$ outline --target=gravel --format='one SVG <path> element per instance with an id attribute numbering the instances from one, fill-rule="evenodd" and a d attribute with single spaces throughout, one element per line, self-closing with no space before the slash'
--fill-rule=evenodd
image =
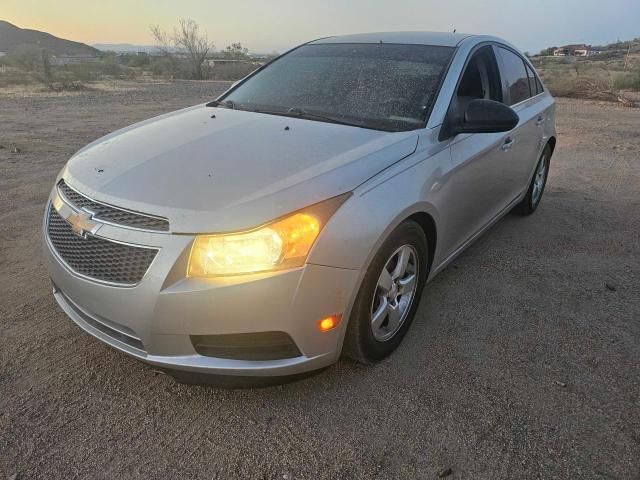
<path id="1" fill-rule="evenodd" d="M 211 99 L 226 86 L 221 83 L 180 82 L 165 84 L 126 84 L 124 88 L 59 95 L 43 93 L 19 97 L 0 93 L 0 159 L 0 427 L 0 478 L 119 478 L 392 479 L 421 478 L 482 479 L 567 478 L 638 479 L 640 473 L 640 111 L 611 104 L 561 99 L 558 106 L 559 145 L 552 160 L 549 184 L 540 208 L 531 218 L 505 217 L 427 287 L 415 322 L 397 353 L 373 367 L 343 361 L 319 374 L 291 384 L 257 390 L 234 390 L 184 385 L 96 341 L 73 324 L 55 304 L 40 256 L 40 228 L 45 202 L 56 173 L 74 151 L 99 136 L 150 116 Z"/>

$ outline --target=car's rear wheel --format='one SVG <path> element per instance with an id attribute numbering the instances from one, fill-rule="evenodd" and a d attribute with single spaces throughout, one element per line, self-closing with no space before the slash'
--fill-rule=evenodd
<path id="1" fill-rule="evenodd" d="M 522 201 L 513 209 L 514 213 L 521 215 L 530 215 L 535 211 L 540 203 L 545 188 L 548 175 L 551 155 L 551 147 L 547 144 L 541 155 L 528 190 L 526 195 Z"/>
<path id="2" fill-rule="evenodd" d="M 347 356 L 364 363 L 370 363 L 384 358 L 397 348 L 408 329 L 415 315 L 427 275 L 428 261 L 427 239 L 421 227 L 414 221 L 405 221 L 393 231 L 377 252 L 366 273 L 356 299 L 347 330 L 343 352 Z"/>

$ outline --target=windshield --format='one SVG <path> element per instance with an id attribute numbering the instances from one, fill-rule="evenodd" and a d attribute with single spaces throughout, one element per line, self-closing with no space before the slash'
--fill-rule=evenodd
<path id="1" fill-rule="evenodd" d="M 423 126 L 437 91 L 440 79 L 454 49 L 449 47 L 421 45 L 387 44 L 312 44 L 299 47 L 268 65 L 235 89 L 221 100 L 227 107 L 352 125 L 388 131 L 412 130 Z"/>

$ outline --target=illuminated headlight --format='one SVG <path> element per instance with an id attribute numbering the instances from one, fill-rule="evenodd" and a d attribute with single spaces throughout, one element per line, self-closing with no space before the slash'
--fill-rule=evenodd
<path id="1" fill-rule="evenodd" d="M 208 277 L 243 274 L 297 267 L 303 265 L 307 256 L 326 221 L 349 196 L 343 195 L 317 205 L 305 211 L 296 213 L 258 229 L 246 232 L 230 234 L 198 235 L 194 241 L 189 258 L 188 277 Z"/>

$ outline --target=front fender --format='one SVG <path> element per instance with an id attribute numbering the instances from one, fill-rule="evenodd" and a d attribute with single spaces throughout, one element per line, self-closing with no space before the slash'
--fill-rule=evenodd
<path id="1" fill-rule="evenodd" d="M 437 228 L 440 218 L 437 206 L 443 181 L 450 164 L 449 148 L 445 148 L 421 161 L 415 154 L 357 188 L 352 196 L 334 215 L 323 230 L 308 259 L 308 263 L 365 271 L 373 257 L 389 234 L 403 221 L 417 213 L 428 213 L 433 219 Z M 439 254 L 437 246 L 432 260 L 435 265 Z"/>

